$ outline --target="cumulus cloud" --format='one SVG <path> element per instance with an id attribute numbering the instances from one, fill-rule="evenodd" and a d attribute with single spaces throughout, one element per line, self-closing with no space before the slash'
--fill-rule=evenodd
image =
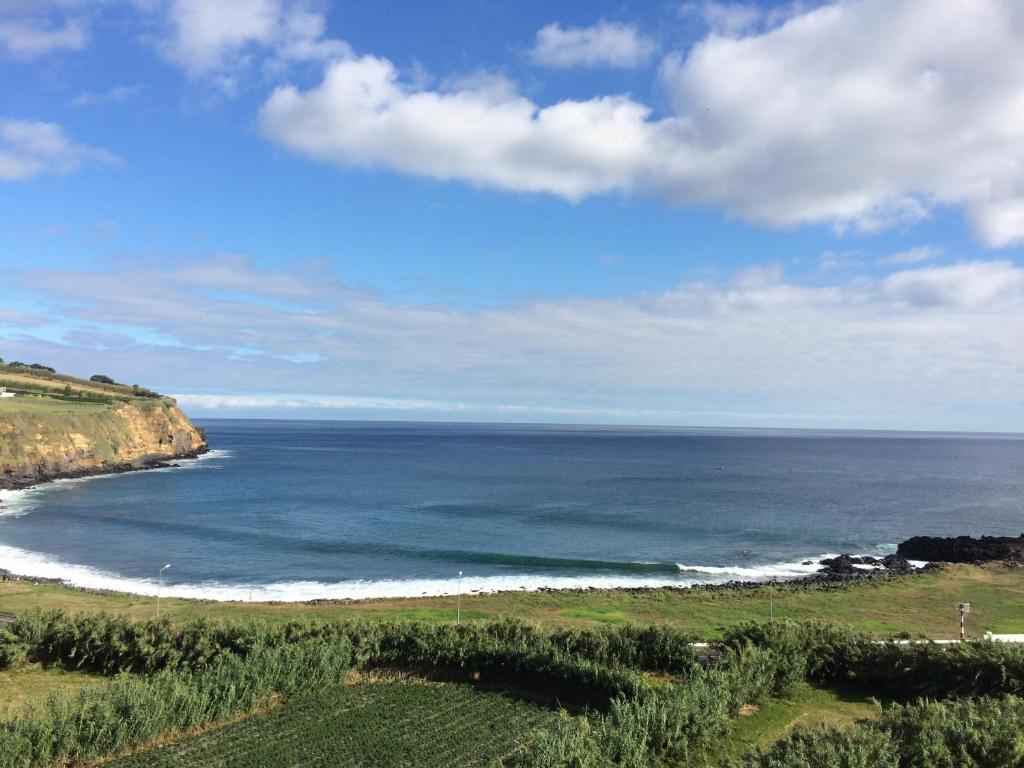
<path id="1" fill-rule="evenodd" d="M 20 180 L 47 173 L 64 174 L 74 172 L 86 163 L 114 164 L 119 161 L 114 155 L 107 151 L 75 143 L 65 136 L 59 125 L 46 122 L 8 119 L 0 119 L 0 180 Z"/>
<path id="2" fill-rule="evenodd" d="M 251 66 L 258 55 L 270 69 L 280 69 L 289 62 L 320 61 L 346 56 L 351 52 L 346 42 L 325 37 L 325 17 L 318 5 L 299 0 L 171 0 L 167 13 L 172 32 L 162 48 L 168 59 L 180 66 L 192 77 L 212 76 L 226 88 L 233 87 L 239 71 Z"/>
<path id="3" fill-rule="evenodd" d="M 624 94 L 540 105 L 508 88 L 502 94 L 473 88 L 434 89 L 402 80 L 392 62 L 371 55 L 331 63 L 320 85 L 304 91 L 290 85 L 276 89 L 262 108 L 264 134 L 288 148 L 328 163 L 385 167 L 440 179 L 458 179 L 502 189 L 551 193 L 573 201 L 601 193 L 646 194 L 684 205 L 711 205 L 750 221 L 775 227 L 820 223 L 871 230 L 924 219 L 936 205 L 962 206 L 984 242 L 1000 247 L 1024 240 L 1024 76 L 1024 6 L 1012 0 L 954 0 L 930 5 L 908 0 L 852 0 L 798 13 L 770 29 L 735 36 L 709 35 L 686 52 L 667 56 L 660 77 L 671 99 L 672 113 L 656 119 L 649 107 Z"/>
<path id="4" fill-rule="evenodd" d="M 538 31 L 535 44 L 529 54 L 534 63 L 557 68 L 598 67 L 630 68 L 645 64 L 651 59 L 657 48 L 655 42 L 641 33 L 635 25 L 611 22 L 603 20 L 592 26 L 563 28 L 558 22 L 547 25 Z"/>
<path id="5" fill-rule="evenodd" d="M 126 264 L 113 272 L 102 270 L 16 272 L 9 278 L 20 294 L 51 308 L 52 315 L 97 333 L 128 333 L 135 341 L 124 349 L 104 348 L 104 358 L 116 375 L 180 389 L 191 385 L 243 397 L 277 397 L 278 401 L 237 400 L 237 407 L 271 407 L 282 398 L 294 398 L 294 381 L 301 380 L 303 393 L 293 407 L 339 398 L 355 407 L 380 408 L 351 398 L 430 404 L 486 404 L 493 414 L 507 407 L 540 414 L 560 408 L 600 421 L 600 414 L 649 413 L 654 421 L 673 411 L 776 408 L 795 415 L 812 403 L 832 414 L 915 412 L 925 424 L 935 408 L 966 403 L 1020 404 L 1024 383 L 1024 269 L 1007 261 L 981 261 L 900 270 L 878 280 L 858 278 L 811 286 L 791 282 L 777 266 L 749 270 L 723 282 L 687 282 L 663 292 L 604 299 L 565 298 L 471 310 L 448 305 L 398 304 L 371 293 L 353 290 L 311 265 L 286 274 L 258 266 L 238 255 L 184 261 Z M 59 361 L 82 351 L 15 347 L 15 352 Z"/>
<path id="6" fill-rule="evenodd" d="M 604 97 L 585 102 L 567 101 L 542 109 L 510 89 L 471 87 L 445 91 L 418 90 L 401 81 L 394 65 L 386 59 L 367 56 L 331 64 L 320 87 L 304 93 L 289 85 L 276 89 L 261 110 L 261 124 L 266 135 L 287 147 L 320 160 L 346 165 L 383 165 L 405 172 L 442 179 L 463 179 L 479 184 L 520 191 L 545 191 L 576 201 L 590 194 L 632 188 L 636 168 L 655 161 L 648 152 L 661 141 L 658 127 L 646 121 L 649 109 L 625 97 Z"/>

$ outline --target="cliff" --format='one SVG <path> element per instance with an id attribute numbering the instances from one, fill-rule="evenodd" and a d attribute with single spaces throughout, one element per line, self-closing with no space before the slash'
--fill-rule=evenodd
<path id="1" fill-rule="evenodd" d="M 0 400 L 0 488 L 20 488 L 53 479 L 146 468 L 175 458 L 193 457 L 208 450 L 205 436 L 169 398 L 136 398 L 96 404 L 63 403 L 27 397 Z"/>

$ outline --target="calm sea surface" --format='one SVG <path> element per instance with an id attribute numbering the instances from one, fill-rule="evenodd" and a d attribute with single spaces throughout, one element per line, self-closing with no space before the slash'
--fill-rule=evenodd
<path id="1" fill-rule="evenodd" d="M 455 592 L 460 570 L 465 591 L 542 586 L 658 584 L 793 576 L 813 569 L 802 562 L 831 552 L 886 553 L 914 534 L 1020 534 L 1024 529 L 1024 437 L 868 433 L 276 421 L 211 420 L 204 422 L 214 452 L 174 469 L 64 482 L 4 495 L 0 503 L 0 566 L 17 572 L 66 577 L 77 583 L 151 593 L 159 567 L 169 562 L 163 593 L 236 599 L 283 599 Z"/>

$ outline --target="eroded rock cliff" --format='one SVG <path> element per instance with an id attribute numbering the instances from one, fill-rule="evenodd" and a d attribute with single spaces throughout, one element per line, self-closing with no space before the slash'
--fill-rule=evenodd
<path id="1" fill-rule="evenodd" d="M 208 449 L 205 436 L 168 397 L 150 400 L 137 399 L 91 408 L 79 406 L 52 409 L 8 408 L 0 410 L 0 488 L 19 488 L 53 479 L 143 468 L 169 460 L 196 456 Z"/>

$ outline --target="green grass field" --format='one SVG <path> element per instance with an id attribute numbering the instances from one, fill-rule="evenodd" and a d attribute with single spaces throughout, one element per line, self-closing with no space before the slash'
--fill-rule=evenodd
<path id="1" fill-rule="evenodd" d="M 754 710 L 739 717 L 717 751 L 708 758 L 708 765 L 715 765 L 726 757 L 739 757 L 750 748 L 767 746 L 785 737 L 798 725 L 810 727 L 851 725 L 856 721 L 877 718 L 877 709 L 873 699 L 864 692 L 846 689 L 829 689 L 802 684 L 787 698 L 773 698 Z"/>
<path id="2" fill-rule="evenodd" d="M 106 411 L 110 406 L 102 403 L 65 401 L 43 396 L 29 396 L 0 399 L 0 417 L 9 414 L 30 414 L 34 415 L 79 413 L 97 413 Z"/>
<path id="3" fill-rule="evenodd" d="M 152 768 L 178 766 L 299 766 L 378 766 L 384 768 L 403 766 L 486 766 L 513 750 L 517 740 L 533 727 L 552 722 L 558 715 L 552 711 L 493 692 L 483 692 L 466 685 L 413 682 L 363 682 L 337 687 L 315 695 L 299 697 L 270 712 L 107 764 L 121 768 Z"/>
<path id="4" fill-rule="evenodd" d="M 718 636 L 722 628 L 750 619 L 785 618 L 804 619 L 819 618 L 887 635 L 904 632 L 937 638 L 953 638 L 958 631 L 957 601 L 973 604 L 967 630 L 975 637 L 986 632 L 1024 632 L 1024 570 L 993 564 L 982 566 L 954 565 L 943 571 L 899 579 L 851 584 L 841 589 L 769 587 L 742 591 L 664 590 L 636 593 L 608 590 L 541 592 L 511 592 L 481 595 L 462 595 L 463 620 L 515 617 L 547 626 L 578 626 L 630 622 L 665 622 L 711 639 Z M 248 618 L 256 616 L 271 622 L 316 618 L 421 619 L 431 621 L 452 621 L 455 617 L 456 601 L 454 596 L 343 602 L 297 603 L 232 603 L 163 599 L 162 612 L 175 617 Z M 93 592 L 21 581 L 0 583 L 0 609 L 16 613 L 34 607 L 125 614 L 138 619 L 154 616 L 155 600 L 134 595 Z"/>
<path id="5" fill-rule="evenodd" d="M 0 669 L 0 719 L 11 714 L 30 702 L 42 699 L 52 692 L 59 689 L 73 691 L 89 685 L 103 685 L 108 680 L 104 676 L 82 672 L 66 671 L 59 668 L 44 668 L 37 664 L 9 669 Z"/>

